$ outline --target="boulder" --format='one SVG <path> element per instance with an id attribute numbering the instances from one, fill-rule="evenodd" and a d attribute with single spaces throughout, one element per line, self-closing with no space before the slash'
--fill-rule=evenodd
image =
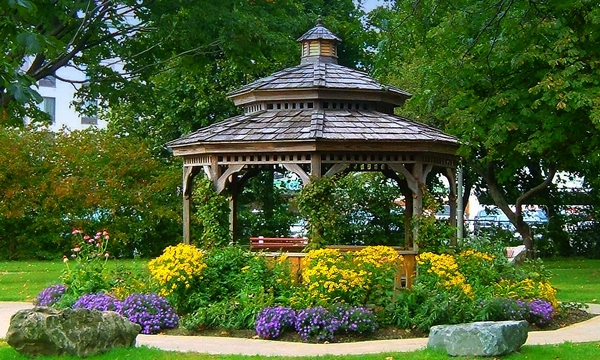
<path id="1" fill-rule="evenodd" d="M 525 342 L 528 336 L 528 330 L 529 324 L 525 321 L 504 321 L 496 322 L 488 321 L 486 322 L 478 322 L 454 325 L 445 325 L 433 326 L 430 330 L 429 338 L 427 347 L 434 349 L 444 351 L 449 355 L 454 356 L 501 356 L 518 350 Z"/>
<path id="2" fill-rule="evenodd" d="M 32 309 L 20 310 L 11 317 L 10 324 L 6 337 L 7 343 L 20 353 L 29 356 L 43 355 L 47 356 L 54 355 L 58 356 L 65 355 L 84 357 L 102 353 L 117 347 L 130 347 L 135 346 L 136 338 L 141 329 L 140 325 L 132 322 L 115 312 L 81 309 L 69 309 L 59 310 L 47 307 L 36 307 Z"/>

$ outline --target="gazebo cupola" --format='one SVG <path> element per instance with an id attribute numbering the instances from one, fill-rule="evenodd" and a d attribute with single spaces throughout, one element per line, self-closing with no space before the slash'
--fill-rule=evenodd
<path id="1" fill-rule="evenodd" d="M 296 40 L 301 43 L 302 51 L 301 64 L 305 64 L 317 62 L 337 64 L 337 42 L 341 42 L 341 39 L 334 34 L 322 25 L 320 17 L 316 26 L 311 29 Z"/>

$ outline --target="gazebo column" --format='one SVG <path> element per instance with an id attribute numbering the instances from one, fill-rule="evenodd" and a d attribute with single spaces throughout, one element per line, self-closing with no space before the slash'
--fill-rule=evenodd
<path id="1" fill-rule="evenodd" d="M 230 195 L 228 199 L 229 201 L 230 214 L 229 215 L 230 231 L 233 244 L 237 243 L 237 235 L 236 237 L 237 229 L 237 207 L 239 191 L 239 184 L 237 175 L 233 174 L 235 175 L 231 175 L 230 184 L 229 182 Z"/>
<path id="2" fill-rule="evenodd" d="M 449 183 L 449 196 L 448 196 L 450 212 L 449 216 L 451 228 L 456 228 L 458 219 L 457 214 L 457 190 L 455 170 L 451 168 L 447 168 L 445 175 Z M 457 236 L 455 231 L 450 238 L 450 245 L 454 247 L 458 246 L 457 245 Z"/>
<path id="3" fill-rule="evenodd" d="M 322 174 L 322 163 L 320 154 L 316 153 L 315 153 L 311 155 L 311 163 L 310 176 L 313 177 L 317 178 L 321 178 Z"/>
<path id="4" fill-rule="evenodd" d="M 425 165 L 421 162 L 416 162 L 410 171 L 402 164 L 389 164 L 390 168 L 403 174 L 412 193 L 412 220 L 411 224 L 412 232 L 412 246 L 414 251 L 418 252 L 418 244 L 420 223 L 423 212 L 423 196 L 425 189 L 425 181 L 427 176 L 432 169 L 432 165 Z"/>
<path id="5" fill-rule="evenodd" d="M 191 203 L 193 183 L 193 179 L 198 172 L 199 168 L 191 166 L 185 166 L 184 164 L 183 169 L 183 215 L 182 213 L 183 219 L 182 218 L 183 226 L 183 242 L 186 244 L 190 244 L 190 237 L 191 239 L 190 230 Z"/>

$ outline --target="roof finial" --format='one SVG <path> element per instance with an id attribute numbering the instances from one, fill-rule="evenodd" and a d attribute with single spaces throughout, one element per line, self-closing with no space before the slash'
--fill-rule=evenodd
<path id="1" fill-rule="evenodd" d="M 316 22 L 316 26 L 322 26 L 322 19 L 320 15 L 319 15 Z"/>

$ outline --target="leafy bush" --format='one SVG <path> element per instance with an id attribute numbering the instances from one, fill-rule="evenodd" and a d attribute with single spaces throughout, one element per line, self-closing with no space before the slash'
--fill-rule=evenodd
<path id="1" fill-rule="evenodd" d="M 144 256 L 153 256 L 167 245 L 178 241 L 181 226 L 180 213 L 180 197 L 175 195 L 181 180 L 180 168 L 154 159 L 143 140 L 116 136 L 107 131 L 96 129 L 66 132 L 52 132 L 44 129 L 28 127 L 20 129 L 10 129 L 2 127 L 0 133 L 0 192 L 7 195 L 0 204 L 0 237 L 4 241 L 0 259 L 53 259 L 68 253 L 72 246 L 69 234 L 73 228 L 81 228 L 85 231 L 108 227 L 119 242 L 112 242 L 107 250 L 117 257 L 132 257 L 135 252 Z"/>
<path id="2" fill-rule="evenodd" d="M 121 314 L 129 319 L 129 320 L 138 324 L 142 327 L 141 333 L 146 334 L 154 334 L 159 332 L 163 329 L 176 328 L 179 322 L 179 317 L 171 306 L 166 298 L 153 294 L 132 294 L 123 301 L 122 305 Z"/>
<path id="3" fill-rule="evenodd" d="M 395 283 L 395 277 L 401 258 L 393 248 L 381 246 L 367 247 L 357 252 L 343 252 L 337 249 L 322 249 L 309 251 L 303 260 L 302 283 L 304 292 L 297 296 L 295 307 L 299 308 L 314 305 L 328 306 L 336 302 L 344 302 L 349 304 L 360 305 L 369 304 L 382 305 L 393 295 Z"/>
<path id="4" fill-rule="evenodd" d="M 66 290 L 66 286 L 62 284 L 55 284 L 47 287 L 40 292 L 35 298 L 34 303 L 37 306 L 51 306 L 59 302 L 63 296 Z"/>
<path id="5" fill-rule="evenodd" d="M 517 299 L 526 300 L 541 299 L 549 302 L 554 308 L 558 308 L 558 301 L 556 297 L 556 289 L 552 287 L 549 281 L 545 280 L 535 281 L 529 278 L 520 281 L 508 279 L 501 279 L 498 283 L 493 285 L 493 292 L 495 296 Z"/>
<path id="6" fill-rule="evenodd" d="M 73 266 L 69 265 L 69 258 L 63 257 L 66 268 L 63 272 L 61 278 L 62 282 L 67 286 L 67 292 L 71 294 L 76 298 L 82 295 L 108 291 L 111 287 L 108 279 L 108 275 L 106 271 L 106 262 L 110 255 L 106 250 L 110 236 L 106 230 L 100 231 L 93 236 L 85 234 L 79 229 L 72 230 L 72 233 L 76 239 L 74 247 L 72 249 L 71 259 L 75 262 Z"/>
<path id="7" fill-rule="evenodd" d="M 267 293 L 262 292 L 255 294 L 249 294 L 243 293 L 231 298 L 212 303 L 199 308 L 195 311 L 184 318 L 183 325 L 186 329 L 193 330 L 208 328 L 245 329 L 250 329 L 254 328 L 258 312 L 259 313 L 264 307 L 273 305 L 273 299 L 271 295 Z"/>
<path id="8" fill-rule="evenodd" d="M 199 249 L 192 245 L 187 245 L 182 243 L 175 246 L 170 246 L 165 249 L 162 255 L 150 261 L 148 265 L 151 274 L 160 286 L 159 295 L 169 297 L 180 311 L 186 312 L 187 308 L 187 299 L 201 280 L 203 271 L 207 266 L 205 262 L 204 255 Z"/>
<path id="9" fill-rule="evenodd" d="M 231 236 L 229 228 L 229 206 L 226 198 L 217 194 L 213 187 L 212 182 L 208 179 L 203 177 L 198 180 L 193 192 L 193 196 L 197 205 L 196 206 L 195 217 L 201 229 L 201 236 L 199 241 L 201 248 L 206 250 L 221 246 L 225 246 L 231 242 Z"/>

